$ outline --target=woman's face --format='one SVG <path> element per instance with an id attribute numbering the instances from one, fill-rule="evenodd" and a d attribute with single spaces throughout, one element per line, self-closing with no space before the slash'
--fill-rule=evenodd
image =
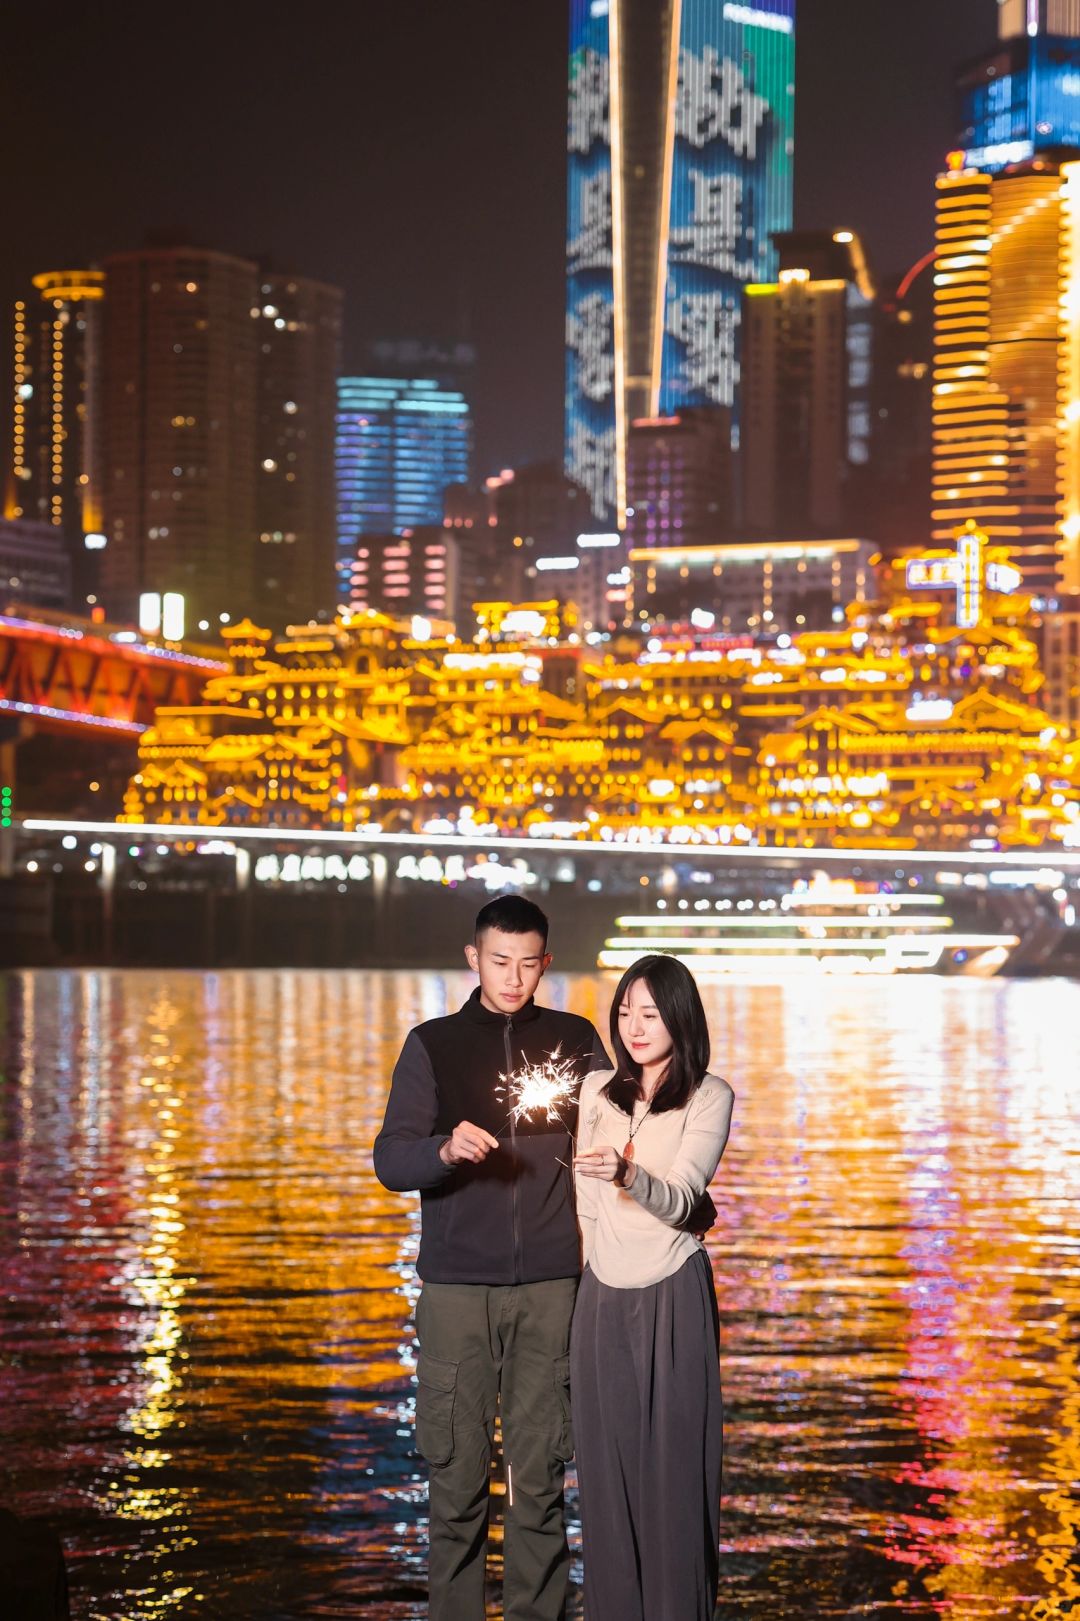
<path id="1" fill-rule="evenodd" d="M 670 1058 L 673 1048 L 672 1038 L 657 1009 L 646 979 L 637 979 L 630 986 L 618 1010 L 619 1032 L 625 1045 L 635 1062 L 643 1067 L 661 1063 Z"/>

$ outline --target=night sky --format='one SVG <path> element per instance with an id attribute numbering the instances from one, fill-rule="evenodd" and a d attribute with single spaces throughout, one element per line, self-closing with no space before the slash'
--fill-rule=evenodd
<path id="1" fill-rule="evenodd" d="M 475 392 L 479 471 L 561 452 L 566 0 L 190 0 L 182 6 L 58 0 L 43 8 L 18 0 L 5 17 L 0 116 L 6 202 L 0 257 L 0 295 L 7 310 L 35 271 L 70 267 L 140 243 L 147 227 L 176 230 L 208 246 L 273 258 L 279 267 L 339 284 L 347 294 L 346 365 L 360 367 L 369 338 L 399 335 L 468 337 L 480 351 Z M 995 0 L 798 0 L 796 224 L 857 229 L 879 271 L 904 269 L 931 245 L 932 180 L 951 136 L 950 68 L 994 41 Z"/>

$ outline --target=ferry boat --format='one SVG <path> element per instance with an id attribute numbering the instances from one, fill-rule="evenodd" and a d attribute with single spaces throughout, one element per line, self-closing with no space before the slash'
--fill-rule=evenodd
<path id="1" fill-rule="evenodd" d="M 682 910 L 677 903 L 660 904 L 652 914 L 618 916 L 615 935 L 607 939 L 598 957 L 599 967 L 621 971 L 648 952 L 662 952 L 676 955 L 697 973 L 750 975 L 771 978 L 781 974 L 886 975 L 917 972 L 991 976 L 1003 971 L 1021 942 L 1018 934 L 971 932 L 957 925 L 940 893 L 895 893 L 871 883 L 832 878 L 821 872 L 776 898 L 701 901 Z"/>

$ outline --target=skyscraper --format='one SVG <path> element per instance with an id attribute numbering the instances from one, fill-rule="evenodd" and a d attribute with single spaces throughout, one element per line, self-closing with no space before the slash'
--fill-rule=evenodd
<path id="1" fill-rule="evenodd" d="M 108 283 L 104 340 L 105 460 L 105 527 L 109 543 L 102 557 L 102 596 L 110 616 L 135 617 L 140 594 L 173 592 L 184 596 L 187 627 L 246 612 L 251 593 L 255 544 L 257 266 L 249 261 L 197 247 L 149 248 L 108 258 L 105 265 Z"/>
<path id="2" fill-rule="evenodd" d="M 458 610 L 458 573 L 459 545 L 452 531 L 441 525 L 424 526 L 406 535 L 363 535 L 356 547 L 350 573 L 346 606 L 356 614 L 372 609 L 399 619 L 416 615 L 456 623 Z"/>
<path id="3" fill-rule="evenodd" d="M 1043 593 L 1080 586 L 1080 262 L 1080 162 L 1058 163 L 1042 157 L 993 175 L 965 167 L 963 153 L 955 153 L 950 170 L 937 181 L 932 523 L 934 540 L 950 543 L 957 529 L 970 518 L 996 543 L 1010 546 L 1028 590 Z"/>
<path id="4" fill-rule="evenodd" d="M 626 505 L 626 439 L 629 422 L 692 406 L 737 404 L 741 288 L 749 281 L 775 279 L 776 257 L 771 235 L 791 224 L 794 96 L 794 0 L 571 0 L 568 132 L 566 470 L 588 492 L 597 518 L 621 521 Z"/>
<path id="5" fill-rule="evenodd" d="M 966 166 L 991 172 L 1055 149 L 1080 146 L 1080 0 L 998 0 L 998 45 L 962 67 L 956 75 L 955 96 L 956 147 L 964 151 Z"/>
<path id="6" fill-rule="evenodd" d="M 335 455 L 336 382 L 340 366 L 343 294 L 339 289 L 309 279 L 264 271 L 260 278 L 255 323 L 257 334 L 256 534 L 252 607 L 260 622 L 278 626 L 331 613 L 334 605 L 336 548 Z"/>
<path id="7" fill-rule="evenodd" d="M 470 482 L 473 426 L 464 394 L 431 378 L 353 376 L 339 379 L 336 446 L 339 597 L 346 601 L 358 536 L 366 534 L 393 534 L 444 520 L 444 491 L 448 485 Z"/>
<path id="8" fill-rule="evenodd" d="M 872 334 L 874 287 L 858 240 L 851 231 L 781 233 L 779 281 L 748 286 L 745 293 L 742 438 L 743 516 L 747 529 L 772 536 L 834 535 L 851 529 L 850 476 L 868 461 L 871 426 Z"/>
<path id="9" fill-rule="evenodd" d="M 101 596 L 110 615 L 133 618 L 143 593 L 183 595 L 188 630 L 250 613 L 265 617 L 274 629 L 334 610 L 334 424 L 342 297 L 337 289 L 305 279 L 263 270 L 250 260 L 184 245 L 149 248 L 108 258 L 102 369 L 105 432 L 104 481 L 106 549 L 102 554 Z"/>
<path id="10" fill-rule="evenodd" d="M 714 545 L 729 537 L 733 522 L 733 460 L 730 411 L 723 407 L 701 408 L 689 407 L 667 416 L 636 419 L 629 427 L 627 455 L 628 504 L 626 523 L 626 546 L 634 548 L 651 548 Z"/>
<path id="11" fill-rule="evenodd" d="M 867 478 L 860 478 L 853 518 L 860 529 L 874 538 L 889 556 L 925 541 L 927 511 L 926 494 L 930 486 L 933 329 L 933 268 L 922 259 L 902 276 L 892 275 L 879 280 L 875 311 L 870 411 L 873 439 Z"/>
<path id="12" fill-rule="evenodd" d="M 99 270 L 45 272 L 33 278 L 34 296 L 16 303 L 14 326 L 14 401 L 11 476 L 5 504 L 5 517 L 48 523 L 63 533 L 77 597 L 83 595 L 89 579 L 85 535 L 99 536 L 102 526 L 101 494 L 100 345 L 104 274 Z"/>

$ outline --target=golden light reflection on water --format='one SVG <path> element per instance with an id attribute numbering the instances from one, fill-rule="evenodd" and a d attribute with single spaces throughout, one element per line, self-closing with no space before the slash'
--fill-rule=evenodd
<path id="1" fill-rule="evenodd" d="M 456 973 L 90 973 L 13 975 L 6 983 L 5 1087 L 0 1095 L 0 1228 L 6 1284 L 0 1306 L 0 1438 L 9 1499 L 63 1527 L 81 1618 L 423 1616 L 423 1480 L 411 1451 L 415 1201 L 384 1194 L 370 1172 L 370 1146 L 403 1030 L 460 1003 L 470 982 Z M 720 1298 L 727 1421 L 722 1618 L 830 1616 L 1065 1617 L 1080 1601 L 1080 1106 L 1075 1047 L 1080 987 L 1070 984 L 918 980 L 877 985 L 717 985 L 707 990 L 717 1067 L 737 1088 L 735 1126 L 716 1194 L 720 1217 L 709 1242 Z M 596 1017 L 611 986 L 583 977 L 551 978 L 548 998 Z"/>
<path id="2" fill-rule="evenodd" d="M 176 1519 L 185 1509 L 185 1494 L 179 1487 L 163 1484 L 161 1475 L 174 1456 L 160 1444 L 179 1417 L 181 1370 L 183 1358 L 181 1312 L 187 1280 L 178 1275 L 178 1250 L 185 1223 L 179 1219 L 181 1195 L 173 1163 L 179 1134 L 177 1126 L 187 1082 L 183 1053 L 175 1046 L 182 1011 L 163 991 L 147 1010 L 137 1048 L 143 1053 L 147 1071 L 139 1075 L 136 1105 L 140 1123 L 139 1140 L 144 1155 L 139 1202 L 133 1212 L 137 1246 L 130 1282 L 133 1291 L 148 1310 L 141 1314 L 147 1333 L 138 1348 L 140 1398 L 121 1423 L 145 1444 L 126 1447 L 124 1480 L 109 1482 L 113 1510 L 125 1519 L 140 1521 Z M 177 1589 L 159 1599 L 157 1613 L 164 1614 L 190 1596 L 190 1589 Z M 198 1539 L 186 1537 L 172 1547 L 195 1548 Z"/>

